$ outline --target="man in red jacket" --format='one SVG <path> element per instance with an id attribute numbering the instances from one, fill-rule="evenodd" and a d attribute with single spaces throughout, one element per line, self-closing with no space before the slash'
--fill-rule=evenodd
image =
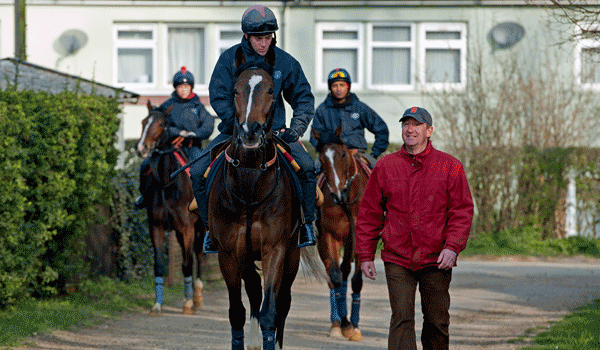
<path id="1" fill-rule="evenodd" d="M 356 231 L 356 248 L 362 271 L 367 278 L 375 279 L 376 273 L 374 258 L 378 241 L 382 238 L 384 245 L 381 255 L 384 264 L 392 313 L 388 342 L 388 350 L 416 350 L 415 319 L 415 299 L 417 284 L 420 292 L 424 321 L 421 339 L 424 350 L 449 349 L 449 311 L 450 303 L 449 288 L 452 272 L 458 255 L 466 246 L 473 218 L 473 202 L 463 167 L 460 161 L 450 155 L 435 149 L 429 139 L 433 131 L 431 115 L 423 108 L 413 107 L 406 110 L 401 118 L 403 146 L 401 150 L 388 155 L 378 161 L 369 179 L 359 210 Z"/>

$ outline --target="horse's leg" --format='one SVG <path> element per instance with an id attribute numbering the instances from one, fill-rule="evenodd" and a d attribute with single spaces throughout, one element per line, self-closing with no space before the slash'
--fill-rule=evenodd
<path id="1" fill-rule="evenodd" d="M 155 302 L 149 314 L 154 316 L 160 314 L 163 301 L 164 277 L 164 229 L 160 226 L 153 226 L 151 219 L 149 224 L 154 253 L 154 264 L 155 286 Z M 149 217 L 151 217 L 150 209 L 149 211 Z"/>
<path id="2" fill-rule="evenodd" d="M 329 275 L 328 284 L 330 291 L 330 319 L 331 325 L 329 333 L 329 336 L 335 338 L 343 338 L 341 327 L 341 323 L 342 323 L 337 302 L 341 295 L 340 289 L 342 285 L 342 273 L 339 266 L 339 252 L 341 247 L 340 243 L 333 238 L 330 232 L 325 231 L 320 236 L 318 242 L 318 249 L 320 257 L 324 264 L 328 277 Z"/>
<path id="3" fill-rule="evenodd" d="M 193 251 L 194 237 L 195 233 L 192 225 L 188 225 L 180 227 L 176 231 L 177 238 L 181 248 L 183 257 L 182 268 L 182 273 L 184 277 L 184 295 L 186 299 L 183 310 L 183 314 L 189 315 L 193 314 L 193 309 L 194 303 L 193 298 L 194 294 L 193 281 Z"/>
<path id="4" fill-rule="evenodd" d="M 337 304 L 342 323 L 341 327 L 343 336 L 352 340 L 354 336 L 354 327 L 347 317 L 347 290 L 348 278 L 350 274 L 352 262 L 355 254 L 353 251 L 353 238 L 352 233 L 346 236 L 344 243 L 344 253 L 341 266 L 342 278 L 342 283 L 340 289 L 339 298 L 337 298 Z M 354 275 L 356 277 L 356 269 Z"/>
<path id="5" fill-rule="evenodd" d="M 241 268 L 238 256 L 227 254 L 223 252 L 219 252 L 218 258 L 220 268 L 228 290 L 229 300 L 229 319 L 231 327 L 232 341 L 232 350 L 244 350 L 244 334 L 245 314 L 246 310 L 243 305 L 241 291 Z"/>
<path id="6" fill-rule="evenodd" d="M 283 340 L 285 324 L 291 305 L 292 298 L 291 293 L 291 289 L 297 273 L 298 269 L 288 264 L 288 260 L 286 260 L 286 265 L 282 281 L 277 300 L 277 310 L 276 323 L 277 329 L 276 338 L 276 342 L 279 346 L 279 350 L 283 348 Z"/>
<path id="7" fill-rule="evenodd" d="M 260 350 L 262 343 L 260 334 L 259 315 L 262 298 L 262 287 L 261 278 L 254 265 L 252 266 L 248 266 L 244 272 L 242 278 L 244 279 L 246 292 L 249 299 L 250 307 L 250 338 L 247 350 Z"/>
<path id="8" fill-rule="evenodd" d="M 361 264 L 356 257 L 355 268 L 354 273 L 351 281 L 352 291 L 351 315 L 350 322 L 354 328 L 354 332 L 349 338 L 349 340 L 354 341 L 362 341 L 362 335 L 358 327 L 359 320 L 360 304 L 360 300 L 361 292 L 363 285 L 363 280 L 361 268 Z"/>
<path id="9" fill-rule="evenodd" d="M 194 283 L 194 309 L 200 309 L 203 305 L 203 299 L 202 295 L 203 285 L 202 279 L 203 273 L 203 267 L 205 255 L 202 249 L 202 243 L 204 232 L 204 226 L 199 222 L 201 222 L 198 218 L 198 223 L 195 230 L 194 249 L 195 254 L 196 258 L 197 272 L 197 277 Z M 199 231 L 198 227 L 202 227 Z"/>

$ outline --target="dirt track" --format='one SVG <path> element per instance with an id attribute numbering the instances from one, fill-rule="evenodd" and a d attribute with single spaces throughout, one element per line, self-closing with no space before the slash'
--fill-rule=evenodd
<path id="1" fill-rule="evenodd" d="M 600 298 L 600 264 L 599 260 L 574 259 L 549 262 L 533 261 L 482 261 L 462 258 L 454 270 L 451 288 L 451 350 L 474 350 L 478 349 L 495 350 L 518 349 L 526 344 L 530 329 L 544 330 L 549 322 L 559 320 L 572 309 Z M 175 305 L 167 305 L 161 317 L 149 317 L 145 314 L 133 314 L 97 327 L 72 331 L 59 331 L 49 335 L 40 335 L 32 339 L 32 349 L 51 349 L 72 350 L 95 349 L 230 349 L 230 328 L 227 317 L 228 303 L 224 287 L 220 285 L 204 291 L 205 307 L 192 316 L 180 315 L 183 300 Z M 387 335 L 390 315 L 383 266 L 378 264 L 377 281 L 366 280 L 362 295 L 360 327 L 363 335 L 363 342 L 355 342 L 329 338 L 329 293 L 327 285 L 306 279 L 300 272 L 293 289 L 293 301 L 286 327 L 284 348 L 290 350 L 323 349 L 340 350 L 359 349 L 363 350 L 387 349 Z M 420 302 L 417 298 L 417 339 L 420 339 Z M 525 336 L 524 342 L 512 343 L 508 341 Z"/>

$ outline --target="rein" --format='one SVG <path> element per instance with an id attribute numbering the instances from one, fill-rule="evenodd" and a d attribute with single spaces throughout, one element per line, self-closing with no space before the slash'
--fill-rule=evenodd
<path id="1" fill-rule="evenodd" d="M 354 172 L 351 176 L 347 177 L 346 182 L 344 186 L 344 189 L 348 190 L 351 186 L 355 178 L 360 175 L 358 170 L 358 166 L 357 161 L 354 155 L 358 151 L 353 151 L 355 152 L 350 152 L 350 157 L 352 160 L 352 164 L 351 164 L 354 168 Z M 331 186 L 327 180 L 326 183 L 330 193 L 334 198 L 334 203 L 339 204 L 337 205 L 343 206 L 341 200 L 335 195 Z M 353 201 L 343 203 L 346 205 L 352 205 L 358 201 L 358 195 Z M 346 162 L 348 167 L 346 168 L 350 169 L 350 165 L 348 159 Z M 347 175 L 350 173 L 346 170 Z"/>

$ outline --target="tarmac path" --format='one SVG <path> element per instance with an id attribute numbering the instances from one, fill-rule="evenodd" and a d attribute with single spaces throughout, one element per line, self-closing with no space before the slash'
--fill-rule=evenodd
<path id="1" fill-rule="evenodd" d="M 461 257 L 454 271 L 451 286 L 451 314 L 450 337 L 452 350 L 501 350 L 518 349 L 526 345 L 531 336 L 548 328 L 551 321 L 557 321 L 577 307 L 591 303 L 595 299 L 600 299 L 600 260 L 578 258 L 547 261 L 524 261 L 520 259 L 507 259 L 490 261 Z M 31 349 L 91 350 L 102 349 L 160 350 L 199 349 L 230 349 L 230 327 L 227 316 L 228 302 L 224 285 L 218 284 L 204 291 L 204 307 L 191 316 L 180 315 L 183 301 L 176 305 L 166 305 L 160 317 L 150 317 L 145 313 L 133 313 L 117 320 L 112 320 L 100 326 L 69 331 L 57 331 L 49 335 L 39 335 L 30 339 Z M 329 291 L 326 284 L 309 279 L 300 272 L 293 287 L 291 309 L 286 325 L 283 349 L 292 350 L 325 349 L 334 350 L 365 350 L 386 349 L 389 320 L 391 314 L 382 262 L 377 261 L 377 281 L 366 280 L 362 293 L 360 324 L 363 340 L 359 342 L 329 338 Z M 420 339 L 422 316 L 417 292 L 417 339 Z M 246 323 L 246 338 L 249 331 L 249 323 Z"/>

